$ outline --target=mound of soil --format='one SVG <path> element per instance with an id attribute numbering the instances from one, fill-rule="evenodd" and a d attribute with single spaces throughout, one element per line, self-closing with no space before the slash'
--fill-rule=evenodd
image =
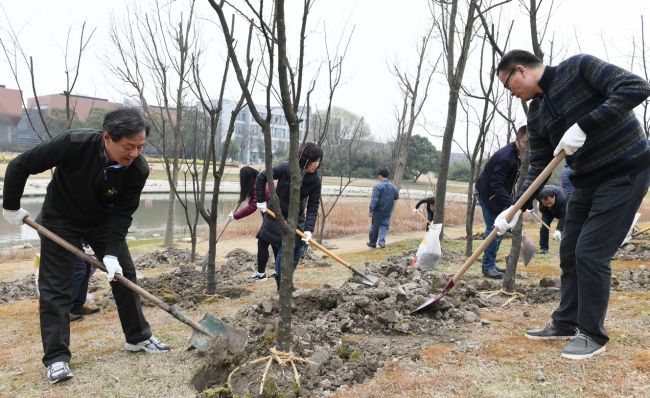
<path id="1" fill-rule="evenodd" d="M 5 303 L 18 300 L 31 299 L 36 299 L 38 296 L 34 276 L 28 276 L 19 280 L 8 282 L 0 282 L 0 303 Z"/>
<path id="2" fill-rule="evenodd" d="M 437 291 L 447 277 L 436 271 L 424 271 L 409 265 L 414 251 L 389 257 L 385 262 L 366 264 L 365 273 L 379 278 L 378 284 L 373 287 L 361 284 L 353 277 L 340 287 L 325 286 L 313 289 L 298 289 L 293 293 L 292 354 L 315 363 L 294 362 L 301 376 L 301 389 L 296 386 L 291 366 L 282 367 L 276 363 L 271 366 L 264 388 L 268 395 L 315 397 L 327 395 L 373 376 L 380 367 L 397 358 L 418 359 L 417 351 L 438 342 L 455 342 L 459 332 L 469 327 L 489 327 L 489 322 L 479 320 L 478 309 L 492 304 L 481 297 L 481 292 L 500 289 L 500 283 L 479 279 L 463 281 L 438 302 L 419 314 L 410 313 L 432 295 L 432 287 Z M 244 352 L 214 361 L 215 355 L 208 355 L 208 363 L 195 377 L 194 385 L 201 391 L 208 387 L 210 395 L 218 390 L 221 397 L 233 393 L 238 396 L 257 396 L 267 361 L 254 361 L 269 355 L 269 351 L 275 344 L 279 305 L 276 297 L 263 299 L 238 313 L 230 322 L 245 330 L 251 338 Z M 525 299 L 537 302 L 558 298 L 558 288 L 553 286 L 528 286 L 521 289 L 527 293 Z M 238 366 L 237 370 L 231 377 L 232 391 L 221 389 L 227 382 L 227 376 Z M 503 303 L 507 297 L 496 301 Z M 223 346 L 216 351 L 223 353 Z"/>
<path id="3" fill-rule="evenodd" d="M 625 245 L 618 250 L 614 256 L 614 259 L 625 260 L 650 260 L 650 242 L 641 242 L 635 241 L 626 245 Z"/>
<path id="4" fill-rule="evenodd" d="M 612 285 L 616 290 L 625 291 L 633 291 L 646 290 L 650 289 L 650 272 L 645 265 L 641 265 L 640 267 L 634 270 L 626 270 L 619 273 L 616 276 L 612 278 Z"/>
<path id="5" fill-rule="evenodd" d="M 134 260 L 135 265 L 137 269 L 155 268 L 159 267 L 184 266 L 193 263 L 191 256 L 191 251 L 187 249 L 167 248 L 165 250 L 148 253 Z"/>

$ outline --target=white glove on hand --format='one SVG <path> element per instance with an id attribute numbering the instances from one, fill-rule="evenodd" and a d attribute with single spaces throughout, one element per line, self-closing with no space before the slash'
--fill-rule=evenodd
<path id="1" fill-rule="evenodd" d="M 561 150 L 565 151 L 566 155 L 572 155 L 581 147 L 582 147 L 586 139 L 586 135 L 577 123 L 575 123 L 567 130 L 561 139 L 558 145 L 553 152 L 555 157 Z"/>
<path id="2" fill-rule="evenodd" d="M 309 244 L 312 239 L 312 232 L 310 231 L 304 231 L 303 233 L 304 237 L 302 239 L 305 243 L 309 245 Z"/>
<path id="3" fill-rule="evenodd" d="M 503 235 L 509 230 L 513 228 L 517 222 L 519 217 L 521 213 L 521 210 L 517 210 L 517 211 L 510 222 L 506 222 L 506 216 L 511 210 L 513 207 L 512 205 L 498 215 L 494 223 L 494 227 L 498 229 L 498 235 Z"/>
<path id="4" fill-rule="evenodd" d="M 267 203 L 265 202 L 258 202 L 257 205 L 258 211 L 259 209 L 261 213 L 265 213 L 267 210 Z"/>
<path id="5" fill-rule="evenodd" d="M 123 272 L 118 260 L 117 257 L 108 255 L 103 257 L 103 264 L 105 265 L 107 272 L 107 278 L 109 282 L 113 281 L 115 274 L 122 274 Z"/>
<path id="6" fill-rule="evenodd" d="M 557 230 L 556 229 L 553 235 L 553 239 L 557 240 L 561 240 L 562 236 L 562 235 L 561 231 Z"/>
<path id="7" fill-rule="evenodd" d="M 232 212 L 231 211 L 228 215 L 228 216 L 230 220 L 234 220 L 235 219 L 234 217 L 234 213 Z"/>
<path id="8" fill-rule="evenodd" d="M 24 218 L 30 215 L 25 209 L 21 208 L 17 210 L 11 210 L 3 209 L 3 215 L 5 219 L 9 224 L 16 225 L 22 225 Z"/>

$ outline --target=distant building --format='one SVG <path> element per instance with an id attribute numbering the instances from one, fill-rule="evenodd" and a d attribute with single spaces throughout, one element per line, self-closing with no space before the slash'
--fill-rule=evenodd
<path id="1" fill-rule="evenodd" d="M 264 162 L 264 136 L 261 128 L 254 119 L 248 107 L 244 106 L 237 116 L 232 141 L 236 143 L 236 149 L 233 153 L 232 160 L 249 164 Z M 287 155 L 289 144 L 289 127 L 282 107 L 271 107 L 271 127 L 272 149 L 274 157 L 283 157 Z M 224 100 L 222 105 L 223 109 L 220 116 L 220 143 L 225 139 L 231 115 L 236 105 L 236 101 Z M 300 125 L 300 137 L 304 137 L 305 129 L 305 120 L 308 111 L 306 107 L 299 107 L 299 115 L 303 120 Z M 261 113 L 262 117 L 266 117 L 266 107 L 257 106 L 257 110 Z"/>
<path id="2" fill-rule="evenodd" d="M 120 103 L 110 102 L 106 99 L 77 95 L 70 95 L 69 99 L 70 103 L 70 107 L 76 115 L 79 121 L 85 122 L 93 109 L 100 109 L 106 112 L 116 109 L 122 106 Z M 66 96 L 62 94 L 52 94 L 38 97 L 40 107 L 45 116 L 52 116 L 52 110 L 57 109 L 66 110 Z M 34 98 L 28 99 L 28 108 L 31 109 L 37 108 L 36 102 Z"/>

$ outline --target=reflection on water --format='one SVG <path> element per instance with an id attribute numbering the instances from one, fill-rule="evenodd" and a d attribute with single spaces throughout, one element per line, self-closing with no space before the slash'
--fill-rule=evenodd
<path id="1" fill-rule="evenodd" d="M 138 229 L 158 231 L 163 234 L 167 218 L 168 194 L 142 194 L 140 201 L 140 205 L 137 211 L 134 213 L 132 226 Z M 0 247 L 5 247 L 22 244 L 28 242 L 38 241 L 38 234 L 30 227 L 25 225 L 19 226 L 10 225 L 3 220 L 0 223 Z M 227 214 L 235 208 L 238 196 L 233 194 L 221 194 L 219 202 L 218 215 Z M 38 198 L 22 198 L 21 203 L 22 207 L 28 211 L 34 219 L 42 207 L 43 196 Z M 175 226 L 181 228 L 187 225 L 184 213 L 184 208 L 176 201 L 175 216 Z M 199 225 L 206 224 L 199 215 Z"/>

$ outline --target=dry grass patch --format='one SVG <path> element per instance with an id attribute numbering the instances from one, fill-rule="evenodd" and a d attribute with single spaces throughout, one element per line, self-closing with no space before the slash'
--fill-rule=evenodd
<path id="1" fill-rule="evenodd" d="M 650 351 L 645 350 L 639 352 L 634 355 L 631 361 L 631 366 L 636 369 L 640 371 L 645 372 L 650 374 Z"/>

